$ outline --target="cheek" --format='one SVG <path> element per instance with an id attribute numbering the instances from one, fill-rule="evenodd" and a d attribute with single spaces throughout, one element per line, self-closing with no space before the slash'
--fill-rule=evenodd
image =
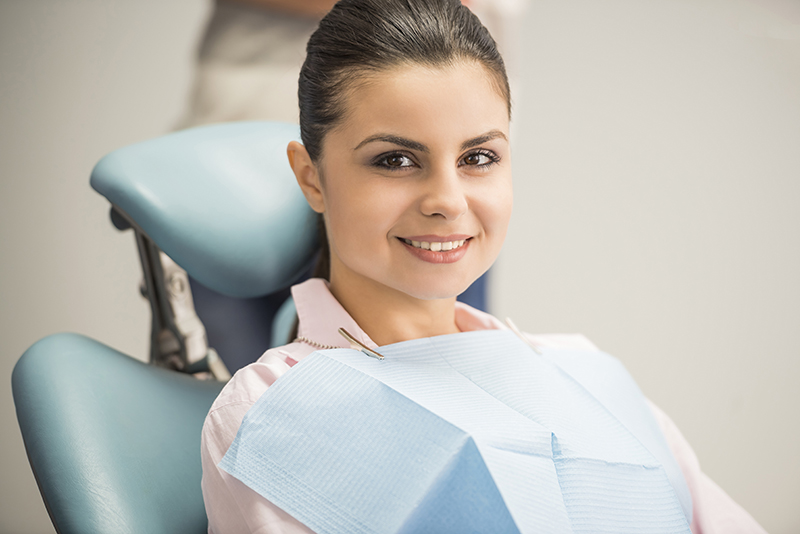
<path id="1" fill-rule="evenodd" d="M 338 190 L 337 194 L 329 197 L 327 201 L 326 221 L 331 239 L 331 245 L 340 251 L 340 256 L 353 258 L 372 255 L 380 255 L 389 243 L 389 232 L 398 219 L 401 203 L 400 199 L 384 190 L 366 187 L 360 187 L 346 191 Z"/>
<path id="2" fill-rule="evenodd" d="M 482 192 L 477 197 L 474 206 L 474 210 L 481 221 L 485 231 L 490 239 L 497 241 L 496 245 L 499 250 L 505 237 L 510 221 L 513 204 L 513 193 L 510 179 Z"/>

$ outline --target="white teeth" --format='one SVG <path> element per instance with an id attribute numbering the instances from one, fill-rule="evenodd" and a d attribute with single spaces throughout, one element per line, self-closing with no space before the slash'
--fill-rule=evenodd
<path id="1" fill-rule="evenodd" d="M 414 247 L 435 252 L 444 251 L 448 251 L 456 249 L 464 245 L 467 240 L 462 240 L 447 242 L 436 242 L 414 241 L 407 239 L 403 239 L 404 242 Z"/>

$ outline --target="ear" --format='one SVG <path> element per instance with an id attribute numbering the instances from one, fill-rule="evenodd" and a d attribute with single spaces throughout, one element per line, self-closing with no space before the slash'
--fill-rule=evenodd
<path id="1" fill-rule="evenodd" d="M 319 173 L 317 167 L 311 159 L 304 145 L 296 141 L 291 141 L 287 147 L 287 154 L 290 165 L 295 175 L 297 181 L 306 199 L 312 209 L 318 213 L 323 213 L 325 209 Z"/>

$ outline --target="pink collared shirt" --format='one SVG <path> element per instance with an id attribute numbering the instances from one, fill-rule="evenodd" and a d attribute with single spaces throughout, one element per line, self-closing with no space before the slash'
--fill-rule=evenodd
<path id="1" fill-rule="evenodd" d="M 203 472 L 202 488 L 209 525 L 209 534 L 231 534 L 250 533 L 267 534 L 312 533 L 310 529 L 218 467 L 221 460 L 234 439 L 245 414 L 267 389 L 272 384 L 295 364 L 318 349 L 308 343 L 291 343 L 282 347 L 269 350 L 255 362 L 238 371 L 222 391 L 212 406 L 203 426 L 201 450 Z M 692 496 L 694 513 L 691 527 L 693 534 L 766 533 L 755 520 L 701 471 L 694 452 L 669 417 L 651 403 L 651 407 L 672 451 L 682 470 Z M 377 349 L 377 345 L 368 337 L 331 294 L 325 281 L 312 279 L 291 288 L 299 319 L 298 335 L 322 345 L 338 347 L 350 346 L 338 333 L 338 328 L 343 327 L 359 341 L 370 348 Z M 457 302 L 455 313 L 456 326 L 463 331 L 507 328 L 494 317 Z M 542 347 L 599 350 L 582 335 L 551 335 L 527 335 L 534 344 Z"/>

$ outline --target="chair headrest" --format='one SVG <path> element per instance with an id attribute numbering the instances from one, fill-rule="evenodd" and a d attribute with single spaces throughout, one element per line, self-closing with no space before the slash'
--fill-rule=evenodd
<path id="1" fill-rule="evenodd" d="M 221 293 L 238 297 L 253 297 L 268 294 L 289 285 L 309 263 L 316 249 L 316 215 L 307 204 L 287 160 L 286 147 L 290 140 L 300 140 L 299 126 L 277 122 L 238 122 L 193 128 L 115 150 L 100 160 L 92 171 L 91 185 L 153 240 L 155 244 L 202 284 Z"/>

